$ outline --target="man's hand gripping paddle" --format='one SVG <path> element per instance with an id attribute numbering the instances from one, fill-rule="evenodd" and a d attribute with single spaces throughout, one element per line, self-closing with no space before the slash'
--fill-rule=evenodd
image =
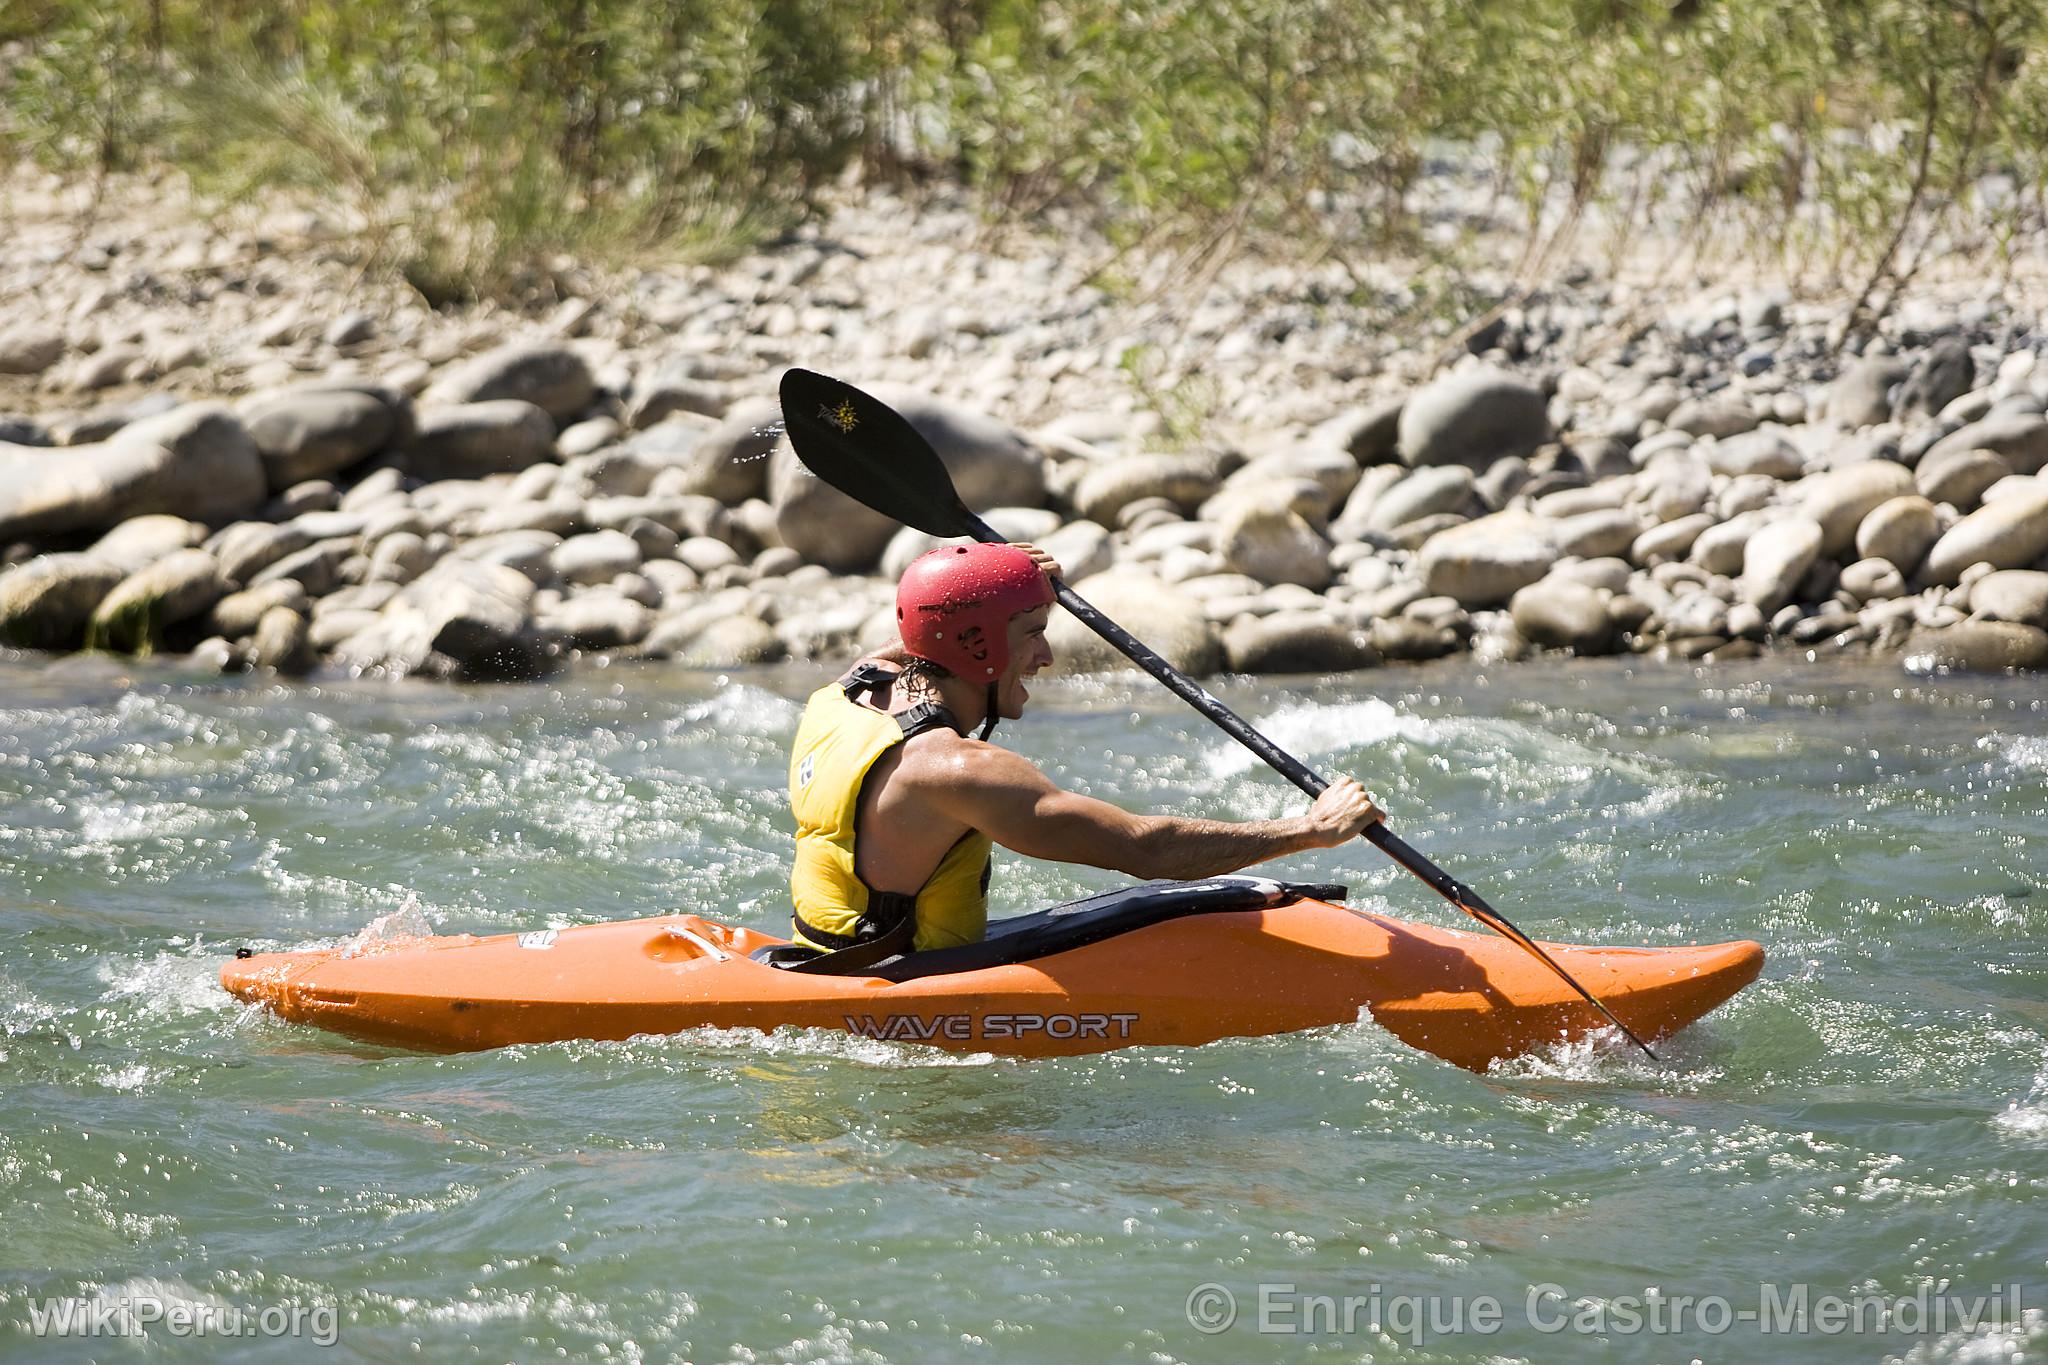
<path id="1" fill-rule="evenodd" d="M 1000 543 L 1004 539 L 962 503 L 937 453 L 906 419 L 879 400 L 844 382 L 794 367 L 784 374 L 779 391 L 786 426 L 795 454 L 817 477 L 876 511 L 931 535 Z M 1324 791 L 1328 783 L 1055 578 L 1055 597 L 1068 611 L 1312 798 Z M 1537 944 L 1479 896 L 1392 833 L 1381 820 L 1370 827 L 1363 836 L 1454 905 L 1536 957 L 1654 1060 L 1651 1048 Z"/>

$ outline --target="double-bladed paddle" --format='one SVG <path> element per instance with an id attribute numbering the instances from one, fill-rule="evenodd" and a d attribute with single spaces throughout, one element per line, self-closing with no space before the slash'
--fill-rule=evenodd
<path id="1" fill-rule="evenodd" d="M 1005 539 L 963 504 L 936 450 L 907 420 L 883 402 L 840 380 L 794 367 L 781 378 L 780 395 L 785 424 L 795 455 L 815 475 L 867 507 L 930 535 L 1000 543 Z M 1052 580 L 1055 596 L 1068 611 L 1312 798 L 1320 794 L 1329 783 L 1056 579 Z M 1654 1060 L 1651 1048 L 1537 944 L 1474 892 L 1389 831 L 1382 820 L 1369 827 L 1363 836 L 1458 908 L 1532 954 Z"/>

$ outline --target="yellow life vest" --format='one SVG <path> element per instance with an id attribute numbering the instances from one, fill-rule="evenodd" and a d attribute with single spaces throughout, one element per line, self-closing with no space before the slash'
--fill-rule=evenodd
<path id="1" fill-rule="evenodd" d="M 880 669 L 859 669 L 845 681 L 827 684 L 810 697 L 792 749 L 789 782 L 791 806 L 798 827 L 791 885 L 796 941 L 828 951 L 869 939 L 890 926 L 877 920 L 902 914 L 906 897 L 874 892 L 858 876 L 856 854 L 859 802 L 872 765 L 912 734 L 952 720 L 942 707 L 920 707 L 893 716 L 855 703 L 851 694 L 888 678 Z M 958 839 L 914 897 L 915 951 L 978 943 L 986 933 L 991 840 L 975 830 Z M 860 922 L 873 910 L 878 914 L 865 926 Z"/>

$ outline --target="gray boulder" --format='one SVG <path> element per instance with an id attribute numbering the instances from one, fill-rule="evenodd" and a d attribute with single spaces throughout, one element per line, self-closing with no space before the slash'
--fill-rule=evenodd
<path id="1" fill-rule="evenodd" d="M 1115 546 L 1108 530 L 1097 523 L 1084 519 L 1067 524 L 1037 543 L 1061 565 L 1063 578 L 1075 582 L 1110 569 L 1116 558 Z"/>
<path id="2" fill-rule="evenodd" d="M 1921 357 L 1900 389 L 1895 411 L 1902 421 L 1914 417 L 1932 417 L 1969 391 L 1974 383 L 1975 367 L 1967 342 L 1956 336 L 1939 341 Z"/>
<path id="3" fill-rule="evenodd" d="M 558 576 L 568 583 L 589 584 L 608 582 L 620 574 L 636 570 L 644 558 L 639 546 L 631 537 L 619 531 L 605 530 L 569 538 L 556 547 L 550 555 L 550 565 Z"/>
<path id="4" fill-rule="evenodd" d="M 411 634 L 409 643 L 452 662 L 457 675 L 478 680 L 525 677 L 543 670 L 544 656 L 526 630 L 526 615 L 535 588 L 526 576 L 509 567 L 448 558 L 403 590 L 386 610 L 386 616 L 405 623 Z"/>
<path id="5" fill-rule="evenodd" d="M 680 492 L 707 495 L 730 507 L 766 494 L 771 457 L 781 437 L 779 404 L 774 398 L 752 398 L 733 407 L 715 427 L 698 433 L 688 447 L 687 459 L 679 462 L 686 471 Z M 658 426 L 629 442 L 634 450 L 650 450 Z"/>
<path id="6" fill-rule="evenodd" d="M 1389 489 L 1410 477 L 1410 470 L 1398 464 L 1382 464 L 1365 469 L 1330 526 L 1331 537 L 1337 542 L 1356 541 L 1370 532 L 1369 519 L 1379 498 Z M 1514 461 L 1525 465 L 1527 461 Z"/>
<path id="7" fill-rule="evenodd" d="M 146 369 L 146 355 L 138 346 L 114 343 L 79 359 L 66 387 L 75 392 L 90 392 L 114 386 L 133 378 L 139 378 Z"/>
<path id="8" fill-rule="evenodd" d="M 534 584 L 554 578 L 551 554 L 563 542 L 560 536 L 545 531 L 528 530 L 508 532 L 471 541 L 460 546 L 450 558 L 485 564 L 512 568 Z"/>
<path id="9" fill-rule="evenodd" d="M 1901 597 L 1906 589 L 1904 577 L 1896 565 L 1888 559 L 1873 557 L 1858 560 L 1844 567 L 1840 575 L 1839 589 L 1853 596 L 1862 604 Z"/>
<path id="10" fill-rule="evenodd" d="M 1696 538 L 1686 558 L 1688 562 L 1716 575 L 1733 576 L 1742 572 L 1747 544 L 1753 535 L 1766 524 L 1766 516 L 1760 512 L 1747 512 L 1707 528 Z"/>
<path id="11" fill-rule="evenodd" d="M 1656 619 L 1663 635 L 1672 639 L 1695 639 L 1732 635 L 1729 620 L 1735 608 L 1714 593 L 1695 589 L 1658 610 Z M 1747 603 L 1736 606 L 1750 606 L 1750 611 L 1760 611 Z"/>
<path id="12" fill-rule="evenodd" d="M 554 636 L 578 648 L 597 650 L 618 649 L 639 643 L 647 634 L 654 620 L 653 613 L 643 604 L 612 593 L 590 593 L 567 600 L 551 610 L 536 617 L 535 628 L 543 634 Z"/>
<path id="13" fill-rule="evenodd" d="M 1866 516 L 1881 504 L 1914 491 L 1914 474 L 1900 464 L 1873 460 L 1824 472 L 1801 481 L 1797 488 L 1803 512 L 1821 525 L 1823 532 L 1822 554 L 1837 559 L 1854 546 L 1858 529 Z"/>
<path id="14" fill-rule="evenodd" d="M 1905 646 L 1907 666 L 1916 671 L 2002 672 L 2015 669 L 2034 670 L 2048 669 L 2048 630 L 2009 621 L 1965 621 L 1941 629 L 1914 629 Z"/>
<path id="15" fill-rule="evenodd" d="M 1363 407 L 1342 412 L 1322 423 L 1313 434 L 1316 441 L 1345 451 L 1362 467 L 1385 464 L 1397 458 L 1399 450 L 1399 424 L 1406 400 L 1388 399 Z"/>
<path id="16" fill-rule="evenodd" d="M 1981 617 L 2039 627 L 2048 627 L 2048 572 L 2036 570 L 1999 570 L 1985 576 L 1971 586 L 1969 602 L 1972 613 Z"/>
<path id="17" fill-rule="evenodd" d="M 458 523 L 464 533 L 479 536 L 493 535 L 513 530 L 543 530 L 567 537 L 584 527 L 585 504 L 572 496 L 555 496 L 541 501 L 509 500 L 484 509 Z"/>
<path id="18" fill-rule="evenodd" d="M 87 553 L 131 573 L 180 550 L 197 546 L 206 539 L 206 527 L 201 523 L 170 515 L 151 514 L 128 519 L 114 527 L 91 546 Z"/>
<path id="19" fill-rule="evenodd" d="M 305 480 L 335 475 L 383 449 L 400 431 L 399 415 L 377 398 L 361 391 L 316 389 L 281 393 L 245 407 L 244 420 L 262 458 L 269 487 L 277 492 Z"/>
<path id="20" fill-rule="evenodd" d="M 1511 601 L 1510 614 L 1517 631 L 1530 643 L 1550 648 L 1565 649 L 1584 656 L 1613 652 L 1616 633 L 1608 609 L 1609 594 L 1561 575 L 1551 575 L 1518 591 Z"/>
<path id="21" fill-rule="evenodd" d="M 287 674 L 304 672 L 311 662 L 308 623 L 302 614 L 286 605 L 270 607 L 262 616 L 252 634 L 249 655 L 252 666 Z"/>
<path id="22" fill-rule="evenodd" d="M 1765 527 L 1750 537 L 1744 549 L 1742 576 L 1737 586 L 1738 597 L 1768 614 L 1793 601 L 1802 580 L 1821 557 L 1825 534 L 1819 523 L 1808 517 L 1792 517 Z"/>
<path id="23" fill-rule="evenodd" d="M 1299 512 L 1319 522 L 1326 522 L 1331 510 L 1343 503 L 1360 480 L 1361 470 L 1343 451 L 1306 443 L 1258 457 L 1229 475 L 1224 481 L 1222 499 L 1238 493 L 1266 497 L 1273 488 L 1284 485 L 1305 486 L 1310 491 L 1300 496 Z"/>
<path id="24" fill-rule="evenodd" d="M 270 565 L 312 544 L 313 537 L 306 528 L 295 523 L 274 523 L 249 521 L 232 524 L 206 542 L 206 547 L 216 555 L 222 576 L 230 585 L 245 584 Z"/>
<path id="25" fill-rule="evenodd" d="M 1892 413 L 1891 390 L 1908 378 L 1908 365 L 1895 355 L 1859 357 L 1829 387 L 1826 402 L 1826 416 L 1835 423 L 1852 430 L 1888 421 Z"/>
<path id="26" fill-rule="evenodd" d="M 696 418 L 675 418 L 642 432 L 628 442 L 574 459 L 560 471 L 555 492 L 596 497 L 654 497 L 657 483 L 662 487 L 661 496 L 708 496 L 701 490 L 716 486 L 716 481 L 700 477 L 696 452 L 706 429 Z"/>
<path id="27" fill-rule="evenodd" d="M 1719 524 L 1712 514 L 1702 512 L 1680 517 L 1644 531 L 1632 542 L 1627 554 L 1629 561 L 1640 567 L 1649 567 L 1661 562 L 1683 560 L 1703 533 Z"/>
<path id="28" fill-rule="evenodd" d="M 622 436 L 622 428 L 616 420 L 607 415 L 576 421 L 558 433 L 556 444 L 559 454 L 565 459 L 589 454 L 613 445 Z"/>
<path id="29" fill-rule="evenodd" d="M 1627 554 L 1643 531 L 1643 522 L 1634 511 L 1621 508 L 1586 511 L 1556 521 L 1555 533 L 1560 553 L 1586 559 L 1599 559 Z"/>
<path id="30" fill-rule="evenodd" d="M 1223 663 L 1221 645 L 1198 599 L 1147 574 L 1119 569 L 1075 583 L 1077 593 L 1113 620 L 1137 626 L 1146 644 L 1181 671 L 1196 676 L 1214 673 Z M 1053 612 L 1047 634 L 1058 672 L 1087 673 L 1136 667 L 1120 653 L 1066 611 Z"/>
<path id="31" fill-rule="evenodd" d="M 1966 568 L 1980 562 L 1990 563 L 1994 569 L 2027 568 L 2048 553 L 2048 483 L 2037 479 L 2032 487 L 2001 497 L 1967 516 L 1941 536 L 1929 552 L 1921 576 L 1927 583 L 1954 584 Z"/>
<path id="32" fill-rule="evenodd" d="M 664 493 L 671 496 L 707 496 L 728 507 L 762 495 L 767 487 L 769 458 L 752 450 L 757 442 L 732 432 L 714 441 L 720 429 L 707 425 L 701 417 L 684 415 L 661 421 L 589 461 L 578 462 L 589 483 L 601 492 L 642 496 L 653 490 L 658 480 Z"/>
<path id="33" fill-rule="evenodd" d="M 1467 609 L 1505 605 L 1518 590 L 1545 577 L 1560 555 L 1552 525 L 1532 516 L 1512 511 L 1494 514 L 1444 531 L 1428 540 L 1421 551 L 1420 564 L 1426 592 L 1432 596 L 1450 596 Z"/>
<path id="34" fill-rule="evenodd" d="M 422 410 L 404 461 L 408 471 L 423 480 L 476 479 L 495 473 L 517 472 L 554 456 L 554 424 L 546 411 L 524 400 L 502 399 Z"/>
<path id="35" fill-rule="evenodd" d="M 695 635 L 676 657 L 684 666 L 706 669 L 742 667 L 774 662 L 786 656 L 786 644 L 771 626 L 751 616 L 731 616 L 716 622 Z"/>
<path id="36" fill-rule="evenodd" d="M 1378 494 L 1359 512 L 1355 499 L 1345 507 L 1341 522 L 1362 532 L 1390 533 L 1406 524 L 1430 516 L 1468 511 L 1473 502 L 1475 477 L 1471 469 L 1460 464 L 1418 468 Z"/>
<path id="37" fill-rule="evenodd" d="M 328 609 L 334 598 L 321 600 L 320 608 L 309 623 L 306 640 L 308 647 L 316 653 L 324 654 L 341 646 L 356 635 L 373 628 L 383 619 L 378 610 L 367 607 Z"/>
<path id="38" fill-rule="evenodd" d="M 593 498 L 583 504 L 583 522 L 592 528 L 624 531 L 637 521 L 652 521 L 682 537 L 706 535 L 730 540 L 737 531 L 733 518 L 716 501 L 701 495 L 650 496 Z"/>
<path id="39" fill-rule="evenodd" d="M 1923 463 L 1956 451 L 1989 450 L 2006 457 L 2015 473 L 2032 474 L 2048 465 L 2048 422 L 2038 413 L 1994 412 L 1982 419 L 1964 426 L 1938 441 L 1922 457 Z"/>
<path id="40" fill-rule="evenodd" d="M 1531 454 L 1553 434 L 1543 392 L 1512 374 L 1481 365 L 1450 374 L 1426 386 L 1407 400 L 1398 417 L 1397 452 L 1411 466 L 1458 464 L 1480 472 L 1502 457 Z"/>
<path id="41" fill-rule="evenodd" d="M 1638 486 L 1640 495 L 1652 514 L 1660 521 L 1671 521 L 1698 513 L 1706 508 L 1713 496 L 1715 479 L 1706 462 L 1690 449 L 1667 452 L 1652 459 L 1639 477 Z"/>
<path id="42" fill-rule="evenodd" d="M 199 616 L 214 606 L 225 590 L 215 557 L 201 548 L 183 549 L 134 572 L 117 584 L 97 606 L 88 625 L 87 646 L 131 653 L 149 653 L 162 645 L 165 628 Z"/>
<path id="43" fill-rule="evenodd" d="M 1237 509 L 1217 529 L 1217 547 L 1227 568 L 1269 585 L 1296 584 L 1316 591 L 1326 587 L 1331 580 L 1330 544 L 1294 511 L 1253 505 Z"/>
<path id="44" fill-rule="evenodd" d="M 1942 454 L 1931 453 L 1923 458 L 1914 471 L 1916 487 L 1926 498 L 1937 503 L 1947 503 L 1964 513 L 1975 510 L 1986 490 L 2017 472 L 2009 459 L 1991 449 L 1950 449 Z"/>
<path id="45" fill-rule="evenodd" d="M 0 375 L 40 375 L 61 359 L 68 347 L 64 335 L 55 329 L 41 324 L 24 322 L 0 330 Z"/>
<path id="46" fill-rule="evenodd" d="M 716 419 L 724 417 L 731 406 L 731 398 L 725 384 L 696 375 L 688 363 L 670 365 L 653 375 L 634 383 L 626 414 L 628 424 L 635 429 L 645 428 L 679 412 Z"/>
<path id="47" fill-rule="evenodd" d="M 41 448 L 0 446 L 0 541 L 109 526 L 141 514 L 164 513 L 216 524 L 257 508 L 268 493 L 260 456 L 244 427 L 224 405 L 201 402 L 126 427 L 103 444 L 65 448 L 60 455 Z"/>
<path id="48" fill-rule="evenodd" d="M 1109 527 L 1117 524 L 1122 511 L 1133 503 L 1152 498 L 1163 498 L 1184 512 L 1192 511 L 1217 490 L 1222 478 L 1222 463 L 1215 455 L 1147 453 L 1119 458 L 1089 468 L 1081 477 L 1071 497 L 1081 517 Z"/>
<path id="49" fill-rule="evenodd" d="M 1696 437 L 1711 436 L 1723 440 L 1752 431 L 1760 425 L 1761 419 L 1757 413 L 1745 404 L 1726 398 L 1686 399 L 1672 411 L 1666 423 L 1670 428 Z"/>
<path id="50" fill-rule="evenodd" d="M 1863 520 L 1856 533 L 1856 552 L 1862 559 L 1879 558 L 1890 562 L 1903 574 L 1912 574 L 1920 565 L 1940 534 L 1939 516 L 1933 503 L 1919 495 L 1906 495 L 1889 499 L 1871 511 Z"/>
<path id="51" fill-rule="evenodd" d="M 1364 633 L 1318 612 L 1302 610 L 1284 610 L 1261 617 L 1243 616 L 1224 631 L 1223 644 L 1229 671 L 1256 674 L 1348 672 L 1373 666 L 1378 660 Z"/>
<path id="52" fill-rule="evenodd" d="M 319 540 L 268 565 L 248 580 L 250 586 L 287 579 L 299 582 L 311 596 L 318 597 L 333 591 L 344 582 L 347 562 L 358 550 L 356 537 L 342 536 Z"/>
<path id="53" fill-rule="evenodd" d="M 588 408 L 596 394 L 596 383 L 587 364 L 575 350 L 560 344 L 516 344 L 497 348 L 468 360 L 438 378 L 423 396 L 424 404 L 463 405 L 514 399 L 537 406 L 552 419 L 548 436 L 552 441 L 554 423 L 566 422 Z"/>
<path id="54" fill-rule="evenodd" d="M 411 581 L 430 567 L 437 557 L 423 537 L 411 531 L 396 531 L 380 538 L 371 552 L 368 580 L 372 582 L 389 582 L 402 585 Z"/>
<path id="55" fill-rule="evenodd" d="M 1529 459 L 1519 456 L 1509 456 L 1495 461 L 1475 482 L 1475 491 L 1489 510 L 1500 510 L 1506 506 L 1511 498 L 1536 478 Z"/>
<path id="56" fill-rule="evenodd" d="M 94 610 L 125 576 L 122 569 L 86 554 L 64 553 L 41 555 L 0 573 L 0 643 L 25 648 L 60 650 L 77 648 L 82 642 Z"/>
<path id="57" fill-rule="evenodd" d="M 1426 662 L 1457 652 L 1464 643 L 1458 632 L 1451 626 L 1405 616 L 1375 618 L 1369 630 L 1369 644 L 1387 662 Z"/>
<path id="58" fill-rule="evenodd" d="M 215 603 L 209 616 L 209 624 L 214 633 L 230 640 L 241 639 L 253 633 L 265 613 L 274 607 L 288 607 L 302 615 L 310 610 L 310 596 L 296 579 L 280 579 L 224 596 Z"/>
<path id="59" fill-rule="evenodd" d="M 1739 433 L 1706 445 L 1703 452 L 1707 465 L 1713 472 L 1730 476 L 1763 475 L 1782 480 L 1798 479 L 1804 468 L 1804 459 L 1776 427 Z"/>

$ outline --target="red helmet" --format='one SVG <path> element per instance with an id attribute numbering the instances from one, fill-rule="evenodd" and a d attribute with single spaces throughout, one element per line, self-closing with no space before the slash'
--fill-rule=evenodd
<path id="1" fill-rule="evenodd" d="M 994 681 L 1009 664 L 1008 625 L 1013 616 L 1050 604 L 1055 598 L 1043 570 L 1024 552 L 1005 544 L 974 543 L 939 547 L 919 557 L 904 573 L 897 592 L 897 622 L 907 652 L 937 664 L 965 680 Z"/>

